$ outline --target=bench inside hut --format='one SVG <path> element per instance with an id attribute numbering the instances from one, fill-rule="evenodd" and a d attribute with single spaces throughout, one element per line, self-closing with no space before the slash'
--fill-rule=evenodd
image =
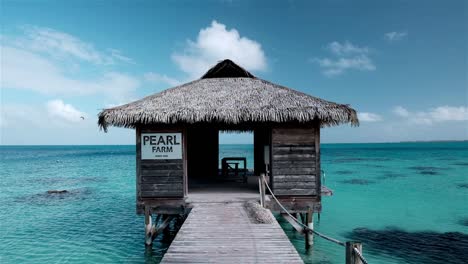
<path id="1" fill-rule="evenodd" d="M 268 182 L 273 192 L 287 209 L 292 212 L 321 212 L 320 128 L 345 123 L 359 125 L 355 110 L 346 105 L 327 101 L 256 77 L 230 60 L 225 60 L 218 63 L 199 79 L 149 96 L 137 101 L 104 110 L 99 114 L 99 125 L 106 131 L 109 126 L 136 128 L 136 179 L 137 213 L 143 213 L 145 207 L 156 213 L 176 214 L 188 207 L 193 201 L 207 199 L 211 201 L 218 199 L 258 199 L 258 176 L 266 173 Z M 249 131 L 253 133 L 254 168 L 252 177 L 247 177 L 247 182 L 227 181 L 219 181 L 219 131 Z M 265 204 L 273 211 L 281 211 L 275 202 Z"/>

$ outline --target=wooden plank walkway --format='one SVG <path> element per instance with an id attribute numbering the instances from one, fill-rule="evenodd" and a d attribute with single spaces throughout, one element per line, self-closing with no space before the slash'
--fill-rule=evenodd
<path id="1" fill-rule="evenodd" d="M 285 263 L 303 263 L 298 253 L 276 220 L 271 224 L 259 224 L 251 222 L 242 202 L 228 202 L 226 203 L 197 203 L 192 210 L 164 256 L 161 263 Z"/>

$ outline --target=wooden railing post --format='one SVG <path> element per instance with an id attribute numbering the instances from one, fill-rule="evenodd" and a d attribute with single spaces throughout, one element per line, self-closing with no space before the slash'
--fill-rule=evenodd
<path id="1" fill-rule="evenodd" d="M 265 185 L 264 178 L 265 174 L 263 173 L 262 173 L 259 178 L 259 182 L 260 198 L 260 203 L 262 207 L 265 207 Z"/>
<path id="2" fill-rule="evenodd" d="M 362 262 L 359 256 L 355 253 L 354 248 L 355 248 L 360 252 L 362 252 L 362 244 L 361 242 L 349 241 L 347 242 L 346 243 L 346 264 L 362 264 Z"/>

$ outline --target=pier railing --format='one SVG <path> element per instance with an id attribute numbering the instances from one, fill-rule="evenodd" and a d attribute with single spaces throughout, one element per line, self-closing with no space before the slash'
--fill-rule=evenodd
<path id="1" fill-rule="evenodd" d="M 316 235 L 339 246 L 345 247 L 346 264 L 368 264 L 362 253 L 362 242 L 350 241 L 344 242 L 321 233 L 306 225 L 305 225 L 289 212 L 281 203 L 274 194 L 267 181 L 265 177 L 265 174 L 261 174 L 259 182 L 260 184 L 259 188 L 260 192 L 260 202 L 262 206 L 265 206 L 265 195 L 267 188 L 272 197 L 281 209 L 292 219 L 299 225 L 303 228 L 303 232 L 305 232 Z"/>

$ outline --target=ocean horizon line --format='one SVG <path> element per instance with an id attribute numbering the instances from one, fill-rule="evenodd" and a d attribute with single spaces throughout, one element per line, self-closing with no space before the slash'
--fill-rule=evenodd
<path id="1" fill-rule="evenodd" d="M 451 143 L 464 142 L 468 142 L 468 139 L 464 139 L 462 140 L 422 140 L 406 141 L 402 141 L 372 142 L 326 142 L 320 144 L 322 145 L 348 144 L 391 144 L 414 143 Z M 0 144 L 0 147 L 5 147 L 26 146 L 83 146 L 135 146 L 135 144 Z M 254 143 L 219 143 L 219 145 L 251 145 Z"/>

